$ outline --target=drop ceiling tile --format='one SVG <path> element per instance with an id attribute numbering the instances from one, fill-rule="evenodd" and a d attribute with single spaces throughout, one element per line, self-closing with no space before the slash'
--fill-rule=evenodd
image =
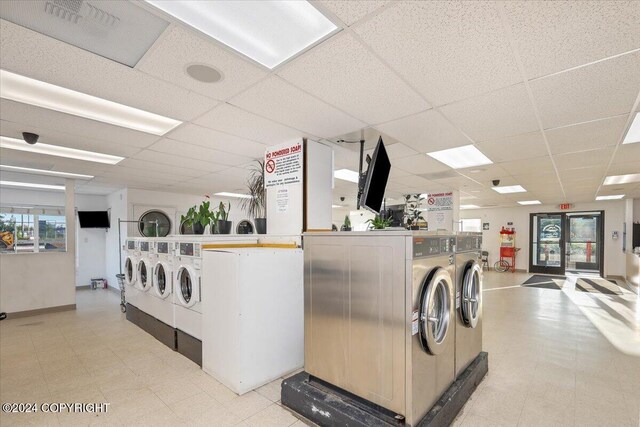
<path id="1" fill-rule="evenodd" d="M 485 165 L 472 168 L 457 169 L 457 172 L 467 178 L 481 183 L 484 185 L 491 185 L 491 181 L 495 179 L 503 179 L 509 177 L 511 174 L 504 169 L 501 165 L 495 164 L 491 164 L 489 165 Z"/>
<path id="2" fill-rule="evenodd" d="M 7 149 L 0 149 L 0 155 L 1 163 L 14 166 L 48 170 L 55 170 L 65 172 L 95 175 L 101 172 L 109 169 L 111 165 L 74 159 L 15 150 Z"/>
<path id="3" fill-rule="evenodd" d="M 315 98 L 292 86 L 276 76 L 272 76 L 232 99 L 230 103 L 252 112 L 314 135 L 327 138 L 353 131 L 364 127 L 365 123 L 358 120 Z"/>
<path id="4" fill-rule="evenodd" d="M 558 177 L 554 170 L 551 172 L 541 173 L 537 172 L 533 173 L 513 174 L 513 178 L 523 186 L 526 188 L 532 186 L 545 186 L 549 184 L 558 184 Z"/>
<path id="5" fill-rule="evenodd" d="M 376 126 L 376 129 L 402 142 L 408 146 L 419 152 L 424 153 L 446 149 L 469 144 L 470 142 L 460 131 L 435 110 L 430 110 L 418 114 L 389 122 Z"/>
<path id="6" fill-rule="evenodd" d="M 405 189 L 420 187 L 426 187 L 433 184 L 433 182 L 418 176 L 414 175 L 410 175 L 408 176 L 396 178 L 393 182 L 400 185 L 404 186 L 404 190 Z"/>
<path id="7" fill-rule="evenodd" d="M 588 63 L 638 48 L 640 44 L 640 32 L 637 27 L 640 22 L 640 8 L 636 2 L 579 1 L 520 2 L 503 2 L 516 44 L 529 78 L 534 78 Z"/>
<path id="8" fill-rule="evenodd" d="M 515 84 L 522 81 L 498 12 L 490 2 L 472 2 L 403 2 L 386 9 L 371 19 L 355 28 L 356 33 L 393 68 L 402 75 L 434 105 L 441 105 Z"/>
<path id="9" fill-rule="evenodd" d="M 216 101 L 151 76 L 142 72 L 16 25 L 4 20 L 0 20 L 0 43 L 2 47 L 2 68 L 32 78 L 158 114 L 181 120 L 190 120 L 204 113 L 216 105 Z"/>
<path id="10" fill-rule="evenodd" d="M 202 174 L 202 172 L 215 172 L 228 168 L 228 166 L 217 164 L 212 162 L 197 160 L 172 154 L 148 150 L 144 150 L 132 158 L 123 160 L 120 165 L 127 166 L 138 167 L 142 169 L 167 170 L 167 171 L 187 169 L 191 171 L 189 174 L 194 177 Z"/>
<path id="11" fill-rule="evenodd" d="M 0 120 L 0 131 L 1 135 L 13 138 L 22 139 L 22 132 L 26 130 L 33 133 L 40 135 L 39 142 L 54 145 L 89 151 L 97 152 L 124 157 L 128 157 L 133 155 L 140 151 L 140 148 L 133 147 L 123 144 L 119 144 L 114 142 L 83 137 L 73 134 L 43 128 L 37 125 L 29 125 L 21 123 L 17 123 Z"/>
<path id="12" fill-rule="evenodd" d="M 104 141 L 106 146 L 112 143 L 128 146 L 132 148 L 142 148 L 150 145 L 159 139 L 158 136 L 132 130 L 50 110 L 4 99 L 0 99 L 0 108 L 3 122 L 14 122 L 16 127 L 23 126 L 22 131 L 28 131 L 34 123 L 39 128 L 66 134 L 73 134 L 75 138 L 84 138 Z M 4 127 L 0 132 L 4 134 Z"/>
<path id="13" fill-rule="evenodd" d="M 153 48 L 145 55 L 136 68 L 148 74 L 167 81 L 197 93 L 221 100 L 227 99 L 245 89 L 267 75 L 267 70 L 256 65 L 216 43 L 214 40 L 209 39 L 181 26 L 175 25 L 170 28 Z M 209 66 L 219 71 L 223 77 L 221 81 L 213 83 L 205 83 L 195 80 L 186 73 L 186 67 L 192 64 L 200 64 Z"/>
<path id="14" fill-rule="evenodd" d="M 551 128 L 624 114 L 631 111 L 640 86 L 640 53 L 635 53 L 602 62 L 578 69 L 529 82 L 539 110 L 544 127 Z"/>
<path id="15" fill-rule="evenodd" d="M 52 176 L 38 175 L 29 174 L 12 172 L 10 171 L 0 170 L 0 180 L 3 180 L 15 182 L 26 182 L 38 184 L 53 185 L 65 185 L 65 178 Z M 0 188 L 4 189 L 6 187 L 0 187 Z"/>
<path id="16" fill-rule="evenodd" d="M 543 156 L 548 154 L 544 139 L 541 132 L 532 132 L 530 133 L 494 140 L 491 140 L 476 144 L 476 147 L 484 154 L 494 162 L 504 162 L 538 157 Z"/>
<path id="17" fill-rule="evenodd" d="M 632 161 L 636 161 L 638 165 L 638 171 L 640 171 L 640 143 L 634 143 L 630 144 L 623 144 L 619 145 L 613 159 L 614 164 L 624 163 Z"/>
<path id="18" fill-rule="evenodd" d="M 424 100 L 372 54 L 349 33 L 345 32 L 332 38 L 296 59 L 277 74 L 287 81 L 369 124 L 379 123 L 391 120 L 427 109 L 429 105 Z"/>
<path id="19" fill-rule="evenodd" d="M 476 97 L 444 106 L 440 109 L 448 118 L 475 141 L 479 142 L 498 139 L 531 132 L 538 130 L 538 126 L 532 106 L 524 84 L 518 84 Z"/>
<path id="20" fill-rule="evenodd" d="M 169 139 L 185 142 L 203 147 L 243 156 L 243 157 L 256 158 L 263 157 L 267 146 L 261 143 L 249 140 L 225 133 L 192 124 L 185 124 L 169 134 Z M 232 164 L 240 164 L 235 162 Z M 217 162 L 225 164 L 224 162 Z"/>
<path id="21" fill-rule="evenodd" d="M 334 14 L 348 26 L 350 26 L 364 17 L 391 2 L 390 1 L 376 0 L 350 1 L 338 0 L 318 0 L 317 4 Z"/>
<path id="22" fill-rule="evenodd" d="M 451 168 L 423 154 L 416 155 L 399 159 L 393 161 L 392 166 L 417 175 L 431 173 L 441 172 L 450 170 Z"/>
<path id="23" fill-rule="evenodd" d="M 520 160 L 502 163 L 500 165 L 504 170 L 513 175 L 517 174 L 540 173 L 555 173 L 551 159 L 549 156 L 543 156 L 532 159 Z"/>
<path id="24" fill-rule="evenodd" d="M 106 195 L 110 194 L 124 187 L 117 185 L 113 185 L 103 184 L 90 182 L 86 184 L 76 187 L 76 194 Z"/>
<path id="25" fill-rule="evenodd" d="M 594 168 L 599 167 L 606 168 L 609 163 L 614 151 L 613 146 L 608 148 L 592 150 L 574 153 L 554 155 L 554 160 L 559 171 L 573 169 L 588 167 Z"/>
<path id="26" fill-rule="evenodd" d="M 195 124 L 270 145 L 275 145 L 295 138 L 304 136 L 302 132 L 261 117 L 228 104 L 223 104 L 194 121 Z"/>
<path id="27" fill-rule="evenodd" d="M 558 154 L 584 151 L 612 146 L 618 144 L 626 123 L 627 115 L 617 117 L 545 131 L 550 148 L 552 154 Z"/>
<path id="28" fill-rule="evenodd" d="M 389 145 L 385 143 L 385 148 L 390 159 L 392 160 L 410 156 L 419 154 L 418 152 L 401 143 L 396 143 Z M 365 159 L 367 155 L 373 156 L 374 149 L 364 150 Z"/>
<path id="29" fill-rule="evenodd" d="M 400 169 L 392 165 L 389 176 L 389 180 L 392 181 L 396 180 L 398 178 L 404 177 L 412 174 L 410 174 L 410 173 Z"/>
<path id="30" fill-rule="evenodd" d="M 155 169 L 131 167 L 127 161 L 124 166 L 117 165 L 99 175 L 103 177 L 110 177 L 117 176 L 125 178 L 133 178 L 131 179 L 143 178 L 163 180 L 170 180 L 175 182 L 189 180 L 194 178 L 194 176 L 203 175 L 208 172 L 200 171 L 196 174 L 182 170 L 174 168 L 169 169 L 165 168 L 161 165 Z"/>
<path id="31" fill-rule="evenodd" d="M 179 153 L 180 156 L 198 161 L 208 162 L 220 165 L 235 166 L 250 162 L 252 158 L 212 149 L 207 148 L 197 145 L 177 141 L 170 139 L 162 139 L 149 147 L 149 151 L 154 151 L 169 154 Z"/>
<path id="32" fill-rule="evenodd" d="M 612 163 L 607 172 L 607 176 L 640 173 L 640 162 L 638 162 L 637 157 L 630 157 L 627 162 Z"/>

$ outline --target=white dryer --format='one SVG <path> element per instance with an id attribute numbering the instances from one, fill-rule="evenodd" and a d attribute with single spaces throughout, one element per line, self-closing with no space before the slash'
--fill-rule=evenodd
<path id="1" fill-rule="evenodd" d="M 180 331 L 198 340 L 201 340 L 202 334 L 202 317 L 200 292 L 201 286 L 201 280 L 200 273 L 202 261 L 201 256 L 201 243 L 192 241 L 188 242 L 179 241 L 177 242 L 174 272 L 174 285 L 175 289 L 174 296 L 175 327 Z"/>
<path id="2" fill-rule="evenodd" d="M 138 248 L 138 239 L 130 238 L 125 241 L 125 252 L 124 250 L 125 258 L 124 265 L 125 285 L 125 298 L 127 303 L 138 309 L 140 291 L 136 285 L 138 276 L 138 263 L 140 258 Z"/>
<path id="3" fill-rule="evenodd" d="M 153 242 L 148 238 L 140 238 L 138 241 L 139 257 L 137 265 L 137 279 L 135 285 L 139 291 L 138 298 L 138 308 L 147 314 L 155 317 L 152 312 L 153 297 L 151 292 L 153 281 L 153 270 L 155 263 L 155 255 L 153 252 Z"/>
<path id="4" fill-rule="evenodd" d="M 156 256 L 155 263 L 153 267 L 153 277 L 152 288 L 150 292 L 152 296 L 152 315 L 165 324 L 174 329 L 175 325 L 173 295 L 173 290 L 174 272 L 173 268 L 174 248 L 174 241 L 159 240 L 155 242 L 155 252 Z"/>

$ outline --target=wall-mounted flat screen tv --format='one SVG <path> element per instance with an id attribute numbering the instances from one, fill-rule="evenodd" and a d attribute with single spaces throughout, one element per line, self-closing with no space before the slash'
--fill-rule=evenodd
<path id="1" fill-rule="evenodd" d="M 380 137 L 376 146 L 365 177 L 363 192 L 359 201 L 359 205 L 368 209 L 379 215 L 383 201 L 391 166 L 382 138 Z"/>
<path id="2" fill-rule="evenodd" d="M 110 228 L 110 221 L 108 211 L 78 211 L 78 215 L 80 226 L 80 228 Z"/>

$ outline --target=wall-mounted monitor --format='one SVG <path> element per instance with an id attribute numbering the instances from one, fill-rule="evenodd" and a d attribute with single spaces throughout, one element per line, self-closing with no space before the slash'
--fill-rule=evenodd
<path id="1" fill-rule="evenodd" d="M 362 194 L 359 203 L 359 207 L 364 207 L 379 215 L 383 201 L 391 166 L 382 138 L 380 137 L 377 144 L 364 179 L 364 185 Z"/>
<path id="2" fill-rule="evenodd" d="M 110 221 L 108 211 L 78 211 L 78 217 L 80 225 L 80 228 L 110 228 Z"/>

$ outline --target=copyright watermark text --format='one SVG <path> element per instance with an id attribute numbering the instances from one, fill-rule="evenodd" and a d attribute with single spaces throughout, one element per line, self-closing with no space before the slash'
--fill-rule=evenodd
<path id="1" fill-rule="evenodd" d="M 38 403 L 10 403 L 2 403 L 2 412 L 7 413 L 35 413 L 39 412 L 48 413 L 107 413 L 110 405 L 110 403 L 90 403 L 68 402 Z"/>

